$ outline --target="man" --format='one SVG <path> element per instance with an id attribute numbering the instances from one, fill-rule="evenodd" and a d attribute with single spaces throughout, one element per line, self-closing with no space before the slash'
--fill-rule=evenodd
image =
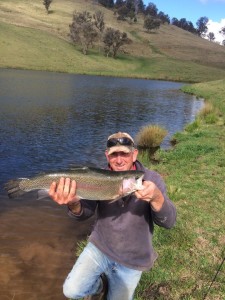
<path id="1" fill-rule="evenodd" d="M 49 193 L 50 197 L 60 205 L 64 204 L 68 205 L 68 214 L 78 220 L 84 220 L 92 216 L 96 213 L 96 222 L 88 241 L 87 245 L 73 267 L 66 280 L 63 287 L 65 296 L 72 299 L 77 299 L 85 297 L 88 295 L 97 295 L 101 293 L 105 282 L 106 275 L 108 284 L 107 295 L 107 300 L 129 300 L 133 299 L 134 293 L 143 271 L 150 269 L 157 257 L 152 245 L 152 239 L 154 223 L 165 228 L 170 228 L 175 224 L 176 216 L 176 210 L 174 205 L 167 196 L 165 184 L 157 172 L 146 169 L 137 159 L 138 151 L 135 147 L 132 137 L 128 133 L 118 132 L 108 137 L 107 146 L 105 153 L 108 163 L 108 168 L 114 171 L 141 170 L 144 171 L 143 188 L 130 195 L 120 199 L 112 203 L 109 201 L 95 201 L 81 200 L 76 197 L 76 182 L 72 181 L 68 178 L 61 178 L 58 186 L 54 181 L 51 186 Z M 86 299 L 100 299 L 94 296 Z"/>

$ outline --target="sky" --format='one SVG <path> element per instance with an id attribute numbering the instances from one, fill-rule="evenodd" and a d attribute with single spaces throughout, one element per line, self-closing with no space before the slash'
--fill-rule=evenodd
<path id="1" fill-rule="evenodd" d="M 215 35 L 217 41 L 220 42 L 225 39 L 223 36 L 218 33 L 221 28 L 225 26 L 225 0 L 143 0 L 144 4 L 146 5 L 150 2 L 155 4 L 159 11 L 161 11 L 169 15 L 170 19 L 176 17 L 177 19 L 186 18 L 187 21 L 191 21 L 196 28 L 196 23 L 199 18 L 204 16 L 208 17 L 209 21 L 207 25 L 208 29 L 208 32 L 213 32 Z"/>

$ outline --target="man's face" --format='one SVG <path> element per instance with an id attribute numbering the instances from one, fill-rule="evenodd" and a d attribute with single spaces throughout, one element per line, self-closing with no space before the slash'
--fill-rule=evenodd
<path id="1" fill-rule="evenodd" d="M 105 153 L 108 162 L 113 171 L 127 171 L 132 169 L 133 165 L 133 164 L 136 160 L 137 159 L 138 151 L 139 150 L 135 149 L 133 151 L 129 153 L 119 152 L 115 152 L 109 155 L 108 154 L 107 149 Z"/>

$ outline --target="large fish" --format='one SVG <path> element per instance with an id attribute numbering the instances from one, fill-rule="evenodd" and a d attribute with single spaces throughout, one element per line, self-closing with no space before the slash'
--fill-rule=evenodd
<path id="1" fill-rule="evenodd" d="M 44 190 L 46 197 L 51 183 L 54 181 L 59 182 L 60 177 L 68 177 L 72 180 L 76 180 L 77 186 L 76 194 L 80 199 L 95 200 L 116 200 L 133 192 L 142 188 L 142 181 L 144 172 L 140 171 L 113 171 L 102 169 L 83 167 L 81 168 L 73 168 L 67 171 L 56 172 L 43 174 L 30 178 L 21 178 L 8 181 L 4 186 L 4 187 L 8 194 L 9 198 L 15 198 L 22 195 L 23 193 L 36 190 Z"/>

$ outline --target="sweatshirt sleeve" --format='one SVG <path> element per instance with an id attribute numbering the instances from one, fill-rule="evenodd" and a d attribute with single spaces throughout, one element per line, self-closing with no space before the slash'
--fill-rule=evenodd
<path id="1" fill-rule="evenodd" d="M 85 220 L 89 218 L 95 214 L 95 210 L 97 205 L 97 201 L 87 200 L 81 199 L 81 208 L 82 206 L 81 213 L 79 214 L 75 214 L 68 208 L 68 215 L 73 218 L 74 218 L 79 221 L 81 221 Z"/>
<path id="2" fill-rule="evenodd" d="M 162 207 L 161 210 L 157 212 L 152 210 L 153 222 L 159 226 L 169 229 L 173 227 L 175 225 L 176 219 L 176 210 L 175 206 L 169 198 L 164 196 L 164 202 Z"/>

